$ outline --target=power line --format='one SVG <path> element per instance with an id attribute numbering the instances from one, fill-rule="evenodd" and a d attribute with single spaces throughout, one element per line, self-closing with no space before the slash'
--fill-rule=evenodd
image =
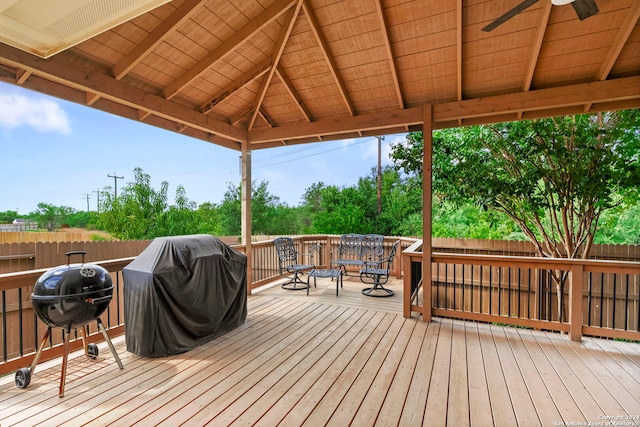
<path id="1" fill-rule="evenodd" d="M 312 157 L 330 152 L 342 149 L 344 148 L 341 146 L 339 147 L 312 154 L 305 156 L 299 157 L 294 159 L 286 160 L 265 165 L 256 166 L 256 168 L 262 168 L 291 162 Z M 364 140 L 350 144 L 349 143 L 349 147 L 367 142 L 369 142 L 374 139 L 372 138 Z"/>

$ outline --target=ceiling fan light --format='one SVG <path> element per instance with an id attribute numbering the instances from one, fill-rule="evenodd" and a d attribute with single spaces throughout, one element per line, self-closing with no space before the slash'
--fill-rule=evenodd
<path id="1" fill-rule="evenodd" d="M 552 4 L 556 6 L 559 6 L 569 4 L 575 1 L 576 0 L 551 0 Z"/>

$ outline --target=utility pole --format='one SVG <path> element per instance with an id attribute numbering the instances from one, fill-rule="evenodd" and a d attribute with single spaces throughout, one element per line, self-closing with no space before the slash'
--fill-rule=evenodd
<path id="1" fill-rule="evenodd" d="M 89 200 L 91 196 L 90 194 L 85 194 L 87 205 L 87 212 L 89 212 Z"/>
<path id="2" fill-rule="evenodd" d="M 122 179 L 125 177 L 123 176 L 116 176 L 116 175 L 115 171 L 113 175 L 107 175 L 108 177 L 113 178 L 114 178 L 114 199 L 117 199 L 117 181 L 118 179 Z"/>
<path id="3" fill-rule="evenodd" d="M 96 193 L 97 197 L 97 204 L 96 202 L 97 209 L 98 214 L 99 212 L 99 207 L 100 197 L 100 193 L 99 189 L 92 192 Z"/>
<path id="4" fill-rule="evenodd" d="M 378 144 L 378 155 L 377 178 L 377 210 L 379 216 L 382 210 L 381 201 L 381 141 L 384 140 L 384 136 L 377 136 Z"/>

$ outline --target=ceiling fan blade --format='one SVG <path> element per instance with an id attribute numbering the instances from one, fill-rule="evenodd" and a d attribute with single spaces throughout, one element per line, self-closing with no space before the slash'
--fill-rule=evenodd
<path id="1" fill-rule="evenodd" d="M 598 13 L 599 11 L 598 7 L 594 0 L 575 0 L 572 4 L 573 7 L 580 20 L 583 20 Z"/>
<path id="2" fill-rule="evenodd" d="M 518 5 L 504 14 L 488 25 L 483 28 L 482 27 L 482 31 L 487 32 L 491 31 L 497 27 L 510 19 L 520 13 L 534 4 L 540 0 L 525 0 Z"/>

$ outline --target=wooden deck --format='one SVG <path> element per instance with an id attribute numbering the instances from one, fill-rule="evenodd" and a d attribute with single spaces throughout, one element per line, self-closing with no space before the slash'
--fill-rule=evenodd
<path id="1" fill-rule="evenodd" d="M 229 333 L 187 353 L 173 357 L 145 360 L 126 351 L 122 336 L 114 341 L 125 368 L 119 371 L 105 343 L 101 343 L 98 361 L 90 361 L 78 352 L 70 355 L 65 397 L 57 398 L 60 360 L 39 364 L 27 390 L 16 389 L 12 375 L 0 379 L 0 426 L 76 425 L 187 425 L 336 426 L 395 425 L 464 426 L 561 425 L 565 423 L 606 421 L 604 417 L 640 416 L 640 345 L 586 338 L 580 343 L 570 342 L 565 335 L 443 319 L 429 323 L 401 317 L 401 296 L 374 299 L 360 295 L 361 283 L 350 277 L 336 299 L 334 283 L 322 279 L 307 298 L 305 291 L 285 291 L 275 286 L 250 297 L 247 323 Z M 399 280 L 390 287 L 398 292 L 402 288 Z"/>

